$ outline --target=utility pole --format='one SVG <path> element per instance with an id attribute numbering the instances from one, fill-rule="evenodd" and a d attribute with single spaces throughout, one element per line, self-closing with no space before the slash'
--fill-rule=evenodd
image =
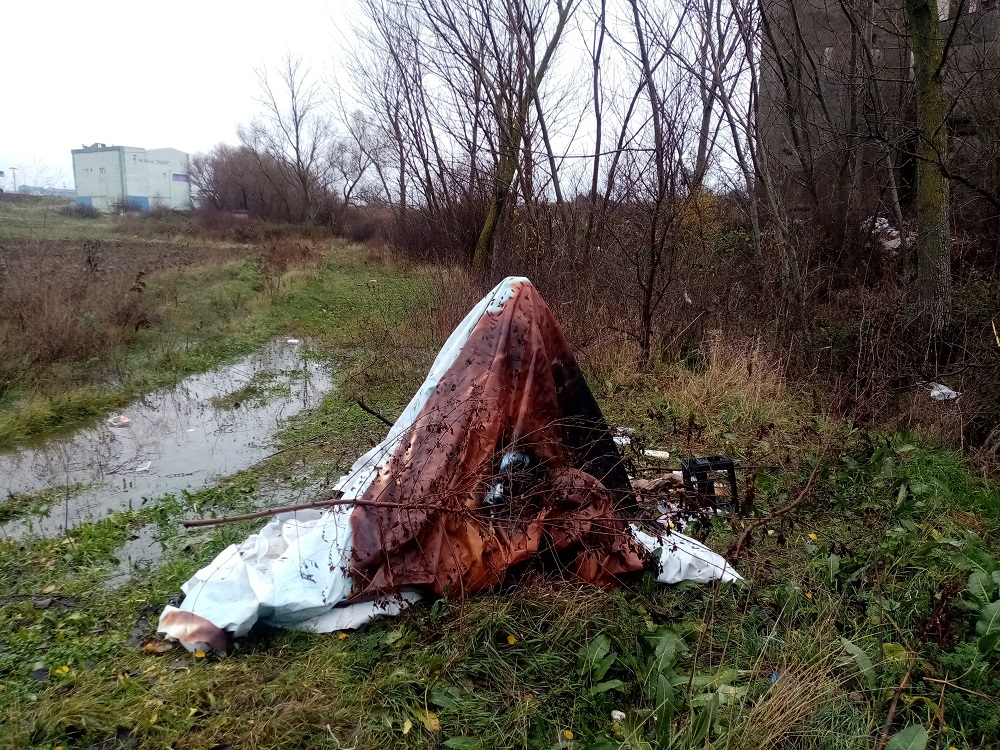
<path id="1" fill-rule="evenodd" d="M 10 167 L 10 169 L 13 174 L 13 192 L 18 193 L 16 173 L 17 174 L 18 167 Z"/>

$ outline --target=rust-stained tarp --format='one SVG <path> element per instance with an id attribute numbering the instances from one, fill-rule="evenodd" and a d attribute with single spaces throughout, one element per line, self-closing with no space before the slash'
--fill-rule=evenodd
<path id="1" fill-rule="evenodd" d="M 571 577 L 601 585 L 644 568 L 645 554 L 629 532 L 627 522 L 614 517 L 616 509 L 629 508 L 633 499 L 610 432 L 553 315 L 535 288 L 527 280 L 515 282 L 512 295 L 497 312 L 485 312 L 392 455 L 360 498 L 361 504 L 352 512 L 353 546 L 351 565 L 354 598 L 395 591 L 411 586 L 427 586 L 438 592 L 469 593 L 500 584 L 508 570 L 540 554 L 561 564 Z M 497 475 L 500 457 L 513 449 L 528 454 L 536 465 L 529 493 L 501 508 L 484 507 L 484 496 Z"/>

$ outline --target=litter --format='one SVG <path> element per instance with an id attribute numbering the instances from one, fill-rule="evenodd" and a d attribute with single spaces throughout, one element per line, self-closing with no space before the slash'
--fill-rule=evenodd
<path id="1" fill-rule="evenodd" d="M 290 338 L 286 340 L 288 344 L 299 344 L 301 340 L 293 338 Z"/>
<path id="2" fill-rule="evenodd" d="M 944 385 L 936 383 L 929 383 L 930 389 L 930 394 L 931 398 L 941 401 L 948 400 L 957 400 L 961 394 L 951 389 Z"/>
<path id="3" fill-rule="evenodd" d="M 661 450 L 648 449 L 643 451 L 643 454 L 647 457 L 656 459 L 661 460 L 665 460 L 669 459 L 671 455 L 669 451 Z"/>
<path id="4" fill-rule="evenodd" d="M 151 467 L 151 461 L 147 461 L 142 464 L 138 466 L 135 470 L 136 473 L 148 472 Z"/>
<path id="5" fill-rule="evenodd" d="M 112 427 L 119 428 L 128 427 L 131 421 L 128 417 L 121 415 L 111 416 L 107 421 L 107 424 Z"/>
<path id="6" fill-rule="evenodd" d="M 381 443 L 359 458 L 333 488 L 342 505 L 281 512 L 241 544 L 228 547 L 183 585 L 184 602 L 163 611 L 158 630 L 191 650 L 225 649 L 229 637 L 241 636 L 260 620 L 279 627 L 325 632 L 359 627 L 376 617 L 394 615 L 426 594 L 441 596 L 447 591 L 469 594 L 496 587 L 543 552 L 574 582 L 607 586 L 638 577 L 652 564 L 661 583 L 741 580 L 729 563 L 700 542 L 651 523 L 645 531 L 629 522 L 639 509 L 614 438 L 551 311 L 527 278 L 507 278 L 474 307 L 442 347 L 425 380 Z"/>
<path id="7" fill-rule="evenodd" d="M 613 432 L 613 440 L 616 445 L 623 447 L 632 444 L 631 435 L 635 432 L 634 428 L 626 427 L 616 427 Z"/>

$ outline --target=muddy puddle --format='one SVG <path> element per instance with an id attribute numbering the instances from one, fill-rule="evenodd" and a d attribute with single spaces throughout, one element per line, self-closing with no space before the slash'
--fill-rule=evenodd
<path id="1" fill-rule="evenodd" d="M 333 383 L 327 367 L 303 357 L 300 342 L 282 339 L 230 366 L 184 379 L 176 388 L 150 394 L 120 412 L 128 421 L 127 426 L 112 426 L 112 420 L 42 444 L 0 454 L 0 493 L 30 493 L 53 487 L 85 486 L 51 507 L 47 515 L 0 525 L 0 538 L 31 533 L 52 536 L 85 520 L 95 520 L 117 511 L 140 506 L 142 499 L 206 487 L 215 479 L 251 466 L 273 452 L 272 437 L 285 419 L 317 404 Z"/>

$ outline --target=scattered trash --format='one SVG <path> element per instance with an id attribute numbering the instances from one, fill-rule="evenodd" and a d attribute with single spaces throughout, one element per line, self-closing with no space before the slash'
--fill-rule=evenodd
<path id="1" fill-rule="evenodd" d="M 941 401 L 958 399 L 961 394 L 951 389 L 944 385 L 937 383 L 929 383 L 931 398 Z"/>
<path id="2" fill-rule="evenodd" d="M 683 293 L 683 298 L 686 304 L 692 305 L 693 301 L 690 295 L 686 289 Z"/>
<path id="3" fill-rule="evenodd" d="M 119 428 L 130 426 L 131 421 L 128 417 L 121 415 L 117 415 L 107 419 L 107 424 L 112 427 Z"/>
<path id="4" fill-rule="evenodd" d="M 189 433 L 191 432 L 195 432 L 196 430 L 196 428 L 188 428 L 184 431 Z"/>
<path id="5" fill-rule="evenodd" d="M 613 440 L 617 446 L 626 446 L 632 444 L 631 435 L 635 432 L 634 428 L 618 426 L 613 430 Z"/>
<path id="6" fill-rule="evenodd" d="M 612 721 L 623 721 L 626 717 L 625 712 L 618 710 L 612 710 L 611 717 Z"/>
<path id="7" fill-rule="evenodd" d="M 518 452 L 510 452 L 505 454 L 501 460 L 500 467 L 500 473 L 510 472 L 519 469 L 526 469 L 530 464 L 530 458 L 525 454 Z"/>
<path id="8" fill-rule="evenodd" d="M 643 454 L 647 457 L 656 459 L 661 460 L 665 460 L 669 459 L 671 455 L 669 451 L 661 450 L 648 449 L 643 451 Z"/>
<path id="9" fill-rule="evenodd" d="M 299 344 L 301 340 L 293 338 L 290 338 L 286 340 L 288 344 Z"/>
<path id="10" fill-rule="evenodd" d="M 681 461 L 683 482 L 688 492 L 710 497 L 717 496 L 721 494 L 715 484 L 715 474 L 724 474 L 729 487 L 728 501 L 733 504 L 738 503 L 738 494 L 735 463 L 731 457 L 722 455 L 703 457 L 696 457 Z"/>
<path id="11" fill-rule="evenodd" d="M 140 473 L 149 471 L 151 467 L 151 461 L 147 461 L 135 468 L 135 472 Z"/>

